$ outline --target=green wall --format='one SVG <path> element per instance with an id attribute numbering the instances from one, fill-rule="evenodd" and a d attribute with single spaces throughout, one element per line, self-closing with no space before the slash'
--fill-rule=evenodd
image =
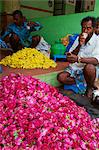
<path id="1" fill-rule="evenodd" d="M 35 21 L 39 21 L 43 26 L 43 27 L 40 31 L 32 33 L 34 34 L 32 35 L 34 35 L 38 34 L 42 36 L 51 44 L 52 44 L 57 40 L 62 37 L 66 35 L 66 34 L 79 33 L 81 29 L 80 24 L 81 19 L 84 17 L 88 16 L 88 15 L 97 17 L 98 15 L 99 17 L 99 0 L 96 0 L 95 7 L 94 11 L 82 13 L 72 14 L 60 16 L 52 16 L 48 17 L 38 18 L 32 19 Z M 29 16 L 28 17 L 27 15 L 28 19 L 30 19 Z"/>
<path id="2" fill-rule="evenodd" d="M 0 0 L 0 14 L 2 12 L 3 6 L 3 2 L 4 1 Z"/>
<path id="3" fill-rule="evenodd" d="M 53 8 L 48 6 L 48 0 L 42 0 L 44 1 L 40 0 L 27 0 L 29 1 L 25 0 L 20 0 L 20 5 L 22 5 L 31 7 L 45 10 L 52 11 L 53 9 Z M 43 17 L 49 16 L 53 16 L 53 13 L 46 12 L 35 10 L 31 9 L 33 10 L 29 9 L 26 9 L 22 7 L 21 8 L 21 9 L 25 16 L 29 16 L 29 18 L 33 18 L 36 17 L 37 19 L 38 15 L 40 17 L 44 16 Z"/>
<path id="4" fill-rule="evenodd" d="M 3 7 L 3 5 L 2 0 L 0 0 L 0 33 L 1 31 L 1 15 Z"/>
<path id="5" fill-rule="evenodd" d="M 39 31 L 32 33 L 34 35 L 38 34 L 44 37 L 49 44 L 52 44 L 57 40 L 62 37 L 66 35 L 66 34 L 79 33 L 81 29 L 80 24 L 81 19 L 84 17 L 89 15 L 97 17 L 98 15 L 99 17 L 99 0 L 96 0 L 95 7 L 94 11 L 83 13 L 72 14 L 60 16 L 52 16 L 39 18 L 34 18 L 34 17 L 33 15 L 34 20 L 33 18 L 32 20 L 37 21 L 39 21 L 43 26 L 43 28 Z M 2 4 L 3 0 L 0 0 L 0 12 L 2 12 L 3 6 Z M 28 20 L 31 20 L 31 17 L 32 16 L 27 13 L 26 18 L 27 16 Z M 32 15 L 32 10 L 31 13 Z M 23 12 L 24 14 L 24 11 Z"/>

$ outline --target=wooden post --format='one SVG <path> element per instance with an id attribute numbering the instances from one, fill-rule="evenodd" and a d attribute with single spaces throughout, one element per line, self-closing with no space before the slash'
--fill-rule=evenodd
<path id="1" fill-rule="evenodd" d="M 19 9 L 20 9 L 20 4 L 19 0 L 3 0 L 4 6 L 4 12 L 8 13 L 8 14 L 13 12 L 14 10 Z"/>
<path id="2" fill-rule="evenodd" d="M 1 27 L 3 31 L 6 29 L 7 25 L 13 21 L 12 18 L 12 13 L 13 11 L 18 9 L 19 11 L 20 7 L 20 3 L 19 0 L 3 0 L 3 10 L 2 14 L 1 19 L 2 20 Z"/>

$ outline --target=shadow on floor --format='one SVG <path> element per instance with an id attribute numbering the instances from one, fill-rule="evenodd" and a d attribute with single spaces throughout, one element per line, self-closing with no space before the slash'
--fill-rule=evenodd
<path id="1" fill-rule="evenodd" d="M 60 92 L 61 93 L 65 96 L 67 96 L 71 99 L 78 105 L 85 108 L 86 110 L 92 118 L 99 118 L 99 105 L 93 104 L 91 104 L 90 100 L 85 96 L 79 94 L 75 94 L 73 91 L 65 90 L 64 91 L 63 87 L 59 87 L 58 89 Z"/>

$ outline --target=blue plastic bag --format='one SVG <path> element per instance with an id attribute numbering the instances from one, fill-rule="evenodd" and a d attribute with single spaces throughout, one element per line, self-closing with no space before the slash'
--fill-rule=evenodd
<path id="1" fill-rule="evenodd" d="M 2 67 L 0 65 L 0 73 L 2 73 Z"/>
<path id="2" fill-rule="evenodd" d="M 67 47 L 66 48 L 66 52 L 70 52 L 69 51 L 77 37 L 79 36 L 79 34 L 75 34 L 69 37 L 69 43 Z"/>

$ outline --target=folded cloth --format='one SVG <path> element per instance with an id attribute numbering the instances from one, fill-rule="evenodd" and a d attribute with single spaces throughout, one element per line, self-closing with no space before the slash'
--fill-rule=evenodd
<path id="1" fill-rule="evenodd" d="M 76 82 L 76 85 L 78 89 L 78 93 L 81 94 L 85 94 L 86 88 L 87 86 L 84 78 L 83 71 L 84 70 L 74 70 L 69 66 L 63 71 L 70 73 L 70 75 L 72 78 L 73 76 Z"/>

